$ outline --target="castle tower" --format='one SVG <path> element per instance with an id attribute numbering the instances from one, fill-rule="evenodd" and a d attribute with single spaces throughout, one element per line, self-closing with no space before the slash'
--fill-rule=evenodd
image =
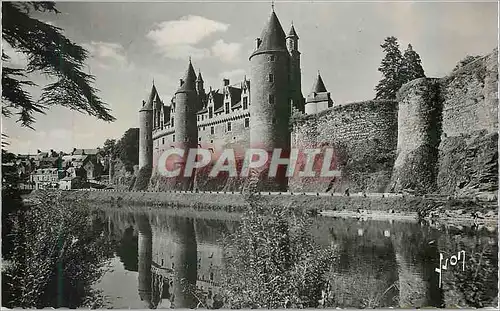
<path id="1" fill-rule="evenodd" d="M 153 154 L 153 142 L 152 138 L 153 120 L 153 105 L 154 101 L 157 96 L 157 92 L 155 86 L 153 85 L 147 102 L 143 101 L 143 105 L 139 112 L 139 169 L 140 169 L 149 165 L 152 166 Z"/>
<path id="2" fill-rule="evenodd" d="M 308 95 L 305 106 L 305 114 L 314 114 L 327 109 L 333 106 L 333 101 L 330 94 L 327 90 L 324 83 L 319 71 L 310 94 Z"/>
<path id="3" fill-rule="evenodd" d="M 204 81 L 201 74 L 201 71 L 199 71 L 196 81 L 196 87 L 198 98 L 198 104 L 197 111 L 198 111 L 204 108 L 203 107 L 206 95 L 204 87 Z"/>
<path id="4" fill-rule="evenodd" d="M 270 154 L 268 163 L 256 172 L 259 181 L 257 185 L 257 189 L 266 190 L 286 191 L 287 185 L 287 180 L 285 176 L 286 167 L 281 165 L 276 177 L 268 177 L 267 171 L 269 166 L 272 153 L 275 148 L 283 149 L 282 157 L 287 157 L 290 149 L 290 132 L 289 128 L 290 108 L 290 83 L 289 79 L 290 65 L 290 58 L 286 43 L 286 36 L 276 15 L 273 10 L 266 25 L 263 30 L 260 38 L 258 38 L 256 48 L 249 58 L 251 65 L 251 77 L 252 85 L 250 92 L 252 103 L 250 107 L 250 147 L 267 150 Z"/>
<path id="5" fill-rule="evenodd" d="M 287 48 L 290 54 L 290 94 L 292 102 L 292 106 L 299 111 L 304 112 L 304 98 L 302 94 L 301 87 L 300 53 L 298 49 L 298 42 L 299 38 L 292 23 L 290 31 L 286 38 Z"/>
<path id="6" fill-rule="evenodd" d="M 194 170 L 190 177 L 183 177 L 184 173 L 184 167 L 188 153 L 190 148 L 197 148 L 198 135 L 197 122 L 197 116 L 198 96 L 196 86 L 196 82 L 197 78 L 190 59 L 184 79 L 180 81 L 180 86 L 175 95 L 175 105 L 176 103 L 174 121 L 175 139 L 173 143 L 176 148 L 184 149 L 185 153 L 183 159 L 179 162 L 181 169 L 181 175 L 176 178 L 176 190 L 193 190 L 194 174 Z"/>

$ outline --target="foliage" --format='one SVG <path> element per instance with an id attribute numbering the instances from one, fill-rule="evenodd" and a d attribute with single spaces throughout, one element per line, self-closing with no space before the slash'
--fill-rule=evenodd
<path id="1" fill-rule="evenodd" d="M 392 36 L 386 38 L 384 42 L 381 46 L 385 53 L 385 56 L 378 70 L 382 73 L 383 77 L 382 79 L 375 88 L 376 92 L 376 96 L 375 99 L 381 99 L 392 100 L 396 99 L 396 95 L 401 86 L 406 83 L 417 78 L 425 77 L 424 71 L 421 65 L 420 56 L 415 52 L 410 43 L 403 56 L 401 53 L 398 42 L 396 37 Z"/>
<path id="2" fill-rule="evenodd" d="M 322 290 L 326 290 L 326 282 L 323 276 L 329 269 L 335 257 L 335 252 L 334 248 L 322 249 L 315 245 L 309 231 L 311 222 L 303 210 L 295 210 L 291 208 L 264 207 L 256 196 L 252 193 L 248 196 L 249 208 L 243 215 L 238 230 L 226 239 L 225 252 L 225 270 L 223 274 L 223 282 L 224 296 L 229 308 L 252 308 L 317 307 L 322 297 Z"/>
<path id="3" fill-rule="evenodd" d="M 59 105 L 94 116 L 105 121 L 115 121 L 114 117 L 110 115 L 109 110 L 96 94 L 98 90 L 91 86 L 95 78 L 83 71 L 88 55 L 87 51 L 64 36 L 61 29 L 31 17 L 30 13 L 39 12 L 59 13 L 53 2 L 4 2 L 2 6 L 2 37 L 14 50 L 27 56 L 27 68 L 15 68 L 2 65 L 2 99 L 4 103 L 2 107 L 2 116 L 11 117 L 14 112 L 19 115 L 18 121 L 24 126 L 32 128 L 35 113 L 44 113 L 47 108 L 53 105 Z M 41 98 L 36 102 L 31 95 L 25 88 L 36 86 L 34 82 L 28 79 L 27 75 L 35 72 L 40 73 L 57 81 L 42 88 Z M 7 61 L 11 58 L 2 51 L 2 61 Z"/>
<path id="4" fill-rule="evenodd" d="M 13 236 L 15 245 L 12 258 L 12 264 L 2 277 L 4 289 L 3 305 L 7 307 L 37 308 L 50 307 L 65 307 L 74 308 L 84 306 L 96 307 L 100 294 L 92 288 L 93 283 L 99 279 L 104 272 L 104 262 L 112 256 L 112 247 L 103 233 L 105 226 L 88 207 L 79 201 L 68 203 L 61 202 L 61 192 L 53 193 L 40 193 L 34 198 L 38 203 L 20 210 L 13 214 L 14 220 Z"/>
<path id="5" fill-rule="evenodd" d="M 115 154 L 116 144 L 116 140 L 114 139 L 106 139 L 106 141 L 105 141 L 102 149 L 101 150 L 102 155 L 105 156 L 114 156 Z"/>
<path id="6" fill-rule="evenodd" d="M 135 180 L 134 185 L 134 190 L 139 191 L 147 190 L 151 176 L 152 172 L 152 166 L 150 165 L 146 165 L 140 169 Z"/>
<path id="7" fill-rule="evenodd" d="M 402 68 L 401 67 L 403 78 L 403 84 L 413 80 L 419 78 L 425 77 L 424 69 L 422 68 L 421 61 L 419 54 L 413 50 L 412 44 L 408 44 L 407 50 L 404 52 Z"/>
<path id="8" fill-rule="evenodd" d="M 115 151 L 115 155 L 121 160 L 127 171 L 133 172 L 133 166 L 139 164 L 139 128 L 131 128 L 126 131 L 122 137 L 116 144 L 114 149 Z"/>
<path id="9" fill-rule="evenodd" d="M 396 37 L 392 36 L 386 38 L 384 42 L 381 46 L 385 53 L 385 56 L 378 70 L 383 74 L 383 78 L 375 88 L 376 92 L 376 95 L 375 99 L 395 99 L 397 92 L 402 85 L 401 69 L 403 62 L 403 57 L 399 49 L 399 45 Z"/>
<path id="10" fill-rule="evenodd" d="M 495 244 L 491 245 L 480 245 L 478 242 L 473 249 L 472 253 L 467 254 L 467 259 L 465 272 L 458 269 L 453 269 L 452 271 L 456 279 L 456 286 L 462 294 L 465 300 L 467 307 L 482 308 L 495 305 L 494 300 L 498 293 L 498 249 Z"/>
<path id="11" fill-rule="evenodd" d="M 455 71 L 459 69 L 476 60 L 481 58 L 482 57 L 477 55 L 475 56 L 467 55 L 465 58 L 459 61 L 453 70 L 454 71 Z"/>

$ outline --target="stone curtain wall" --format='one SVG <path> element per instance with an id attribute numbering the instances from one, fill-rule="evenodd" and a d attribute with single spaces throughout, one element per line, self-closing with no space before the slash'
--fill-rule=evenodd
<path id="1" fill-rule="evenodd" d="M 397 103 L 392 101 L 377 101 L 373 100 L 337 106 L 314 115 L 308 115 L 296 121 L 292 135 L 292 147 L 301 149 L 308 148 L 323 148 L 330 147 L 335 150 L 336 160 L 342 173 L 342 177 L 330 178 L 306 178 L 294 177 L 289 180 L 289 187 L 291 191 L 325 191 L 330 187 L 330 191 L 341 192 L 348 188 L 352 192 L 366 191 L 371 192 L 383 192 L 388 186 L 394 161 L 394 152 L 396 148 L 397 134 Z"/>
<path id="2" fill-rule="evenodd" d="M 441 91 L 444 102 L 443 103 L 442 141 L 439 147 L 439 155 L 437 184 L 438 190 L 442 193 L 471 194 L 483 191 L 498 191 L 498 185 L 498 49 L 494 52 L 463 67 L 441 81 Z"/>

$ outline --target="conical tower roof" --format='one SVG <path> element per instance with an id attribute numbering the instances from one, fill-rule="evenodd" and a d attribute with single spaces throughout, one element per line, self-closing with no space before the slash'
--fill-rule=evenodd
<path id="1" fill-rule="evenodd" d="M 140 110 L 140 111 L 144 111 L 153 110 L 153 104 L 158 95 L 155 85 L 153 84 L 150 94 L 146 103 Z"/>
<path id="2" fill-rule="evenodd" d="M 201 71 L 199 71 L 197 79 L 198 82 L 204 82 L 203 77 L 202 79 Z"/>
<path id="3" fill-rule="evenodd" d="M 286 38 L 294 37 L 298 39 L 299 38 L 297 34 L 293 25 L 293 23 L 291 27 L 291 28 Z"/>
<path id="4" fill-rule="evenodd" d="M 251 57 L 256 54 L 266 51 L 276 51 L 278 50 L 287 51 L 286 46 L 286 36 L 280 23 L 274 11 L 273 10 L 266 25 L 263 30 L 260 38 L 261 40 L 260 46 L 252 53 Z"/>
<path id="5" fill-rule="evenodd" d="M 321 77 L 320 73 L 318 71 L 318 75 L 316 80 L 314 84 L 311 92 L 318 93 L 327 92 L 327 90 Z"/>
<path id="6" fill-rule="evenodd" d="M 177 92 L 185 91 L 196 90 L 196 78 L 197 80 L 196 74 L 192 65 L 191 61 L 190 59 L 189 64 L 189 65 L 186 72 L 184 76 L 183 83 L 180 87 Z"/>

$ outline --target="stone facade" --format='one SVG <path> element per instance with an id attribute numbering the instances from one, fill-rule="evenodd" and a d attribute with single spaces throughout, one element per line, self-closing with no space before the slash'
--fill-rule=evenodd
<path id="1" fill-rule="evenodd" d="M 299 149 L 328 147 L 335 149 L 334 165 L 343 172 L 341 177 L 329 178 L 312 177 L 308 178 L 295 178 L 290 181 L 290 191 L 326 191 L 343 192 L 348 188 L 352 191 L 360 191 L 383 192 L 388 185 L 390 179 L 397 139 L 397 119 L 398 107 L 397 102 L 373 100 L 336 106 L 314 115 L 310 115 L 296 121 L 292 135 L 292 146 Z"/>

